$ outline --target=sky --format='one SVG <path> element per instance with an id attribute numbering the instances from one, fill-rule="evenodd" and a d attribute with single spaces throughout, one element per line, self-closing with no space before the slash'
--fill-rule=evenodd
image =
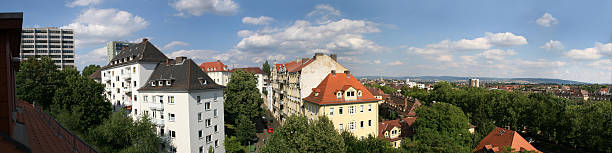
<path id="1" fill-rule="evenodd" d="M 476 77 L 534 77 L 573 80 L 594 83 L 612 83 L 612 8 L 612 1 L 520 0 L 512 1 L 486 0 L 444 1 L 433 0 L 423 1 L 409 0 L 403 1 L 381 0 L 376 1 L 354 0 L 312 0 L 304 1 L 240 0 L 31 0 L 9 0 L 0 5 L 0 12 L 24 12 L 24 27 L 57 27 L 74 29 L 77 67 L 81 69 L 89 64 L 106 65 L 106 43 L 115 40 L 139 42 L 146 37 L 169 57 L 185 56 L 199 62 L 220 60 L 230 67 L 260 67 L 264 61 L 282 63 L 299 58 L 311 57 L 317 52 L 338 54 L 338 61 L 358 76 L 453 76 Z"/>

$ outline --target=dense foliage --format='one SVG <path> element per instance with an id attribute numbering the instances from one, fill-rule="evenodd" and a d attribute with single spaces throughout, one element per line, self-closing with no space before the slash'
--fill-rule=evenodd
<path id="1" fill-rule="evenodd" d="M 461 109 L 450 104 L 444 103 L 437 103 L 430 106 L 425 106 L 418 109 L 417 112 L 418 118 L 413 125 L 416 130 L 416 132 L 412 139 L 406 139 L 403 142 L 402 148 L 410 152 L 446 152 L 450 153 L 465 152 L 471 152 L 473 146 L 473 141 L 472 136 L 469 132 L 469 120 Z"/>
<path id="2" fill-rule="evenodd" d="M 387 86 L 383 86 L 376 84 L 364 84 L 365 86 L 374 87 L 381 89 L 385 94 L 390 94 L 397 91 L 397 90 L 391 87 Z"/>
<path id="3" fill-rule="evenodd" d="M 494 126 L 503 127 L 508 127 L 512 130 L 519 131 L 526 131 L 525 136 L 535 137 L 539 140 L 571 146 L 575 148 L 581 148 L 586 151 L 601 152 L 612 152 L 612 145 L 602 145 L 612 142 L 612 115 L 611 103 L 607 101 L 595 102 L 576 103 L 564 98 L 560 98 L 551 94 L 541 93 L 535 93 L 527 94 L 519 92 L 510 92 L 499 90 L 489 90 L 482 88 L 455 88 L 451 85 L 445 82 L 434 84 L 434 90 L 424 95 L 418 93 L 406 92 L 407 95 L 414 95 L 424 103 L 430 105 L 434 102 L 445 102 L 460 107 L 469 119 L 471 123 L 477 126 L 477 132 L 475 140 L 479 140 L 489 132 Z"/>
<path id="4" fill-rule="evenodd" d="M 362 140 L 358 140 L 351 132 L 346 131 L 342 131 L 340 135 L 344 139 L 344 143 L 346 147 L 346 152 L 349 153 L 384 153 L 401 152 L 401 150 L 393 148 L 390 142 L 387 141 L 383 139 L 371 136 L 371 135 L 366 138 Z"/>
<path id="5" fill-rule="evenodd" d="M 271 72 L 271 66 L 268 62 L 267 59 L 263 65 L 262 64 L 262 69 L 265 73 L 266 75 L 270 76 Z"/>
<path id="6" fill-rule="evenodd" d="M 266 153 L 291 152 L 319 152 L 340 153 L 346 151 L 346 147 L 343 139 L 335 129 L 332 122 L 326 117 L 320 117 L 315 120 L 310 120 L 303 116 L 291 116 L 283 123 L 285 124 L 274 131 L 274 132 L 268 140 L 266 146 L 261 149 L 261 152 Z"/>
<path id="7" fill-rule="evenodd" d="M 115 152 L 136 153 L 143 153 L 158 152 L 160 148 L 160 144 L 162 143 L 162 139 L 158 137 L 155 131 L 155 126 L 150 122 L 150 118 L 146 116 L 138 120 L 134 121 L 123 110 L 114 113 L 99 126 L 93 129 L 89 134 L 90 143 L 98 147 L 99 151 L 111 153 Z"/>
<path id="8" fill-rule="evenodd" d="M 231 76 L 230 81 L 225 89 L 225 102 L 224 104 L 226 135 L 230 137 L 234 136 L 239 140 L 241 144 L 246 145 L 250 141 L 256 139 L 255 130 L 255 122 L 261 119 L 264 114 L 264 109 L 260 106 L 263 104 L 263 100 L 256 85 L 256 79 L 254 75 L 246 71 L 238 70 L 233 72 Z"/>
<path id="9" fill-rule="evenodd" d="M 96 65 L 92 64 L 87 66 L 83 69 L 82 74 L 82 76 L 88 76 L 101 69 L 100 65 Z"/>
<path id="10" fill-rule="evenodd" d="M 16 75 L 16 85 L 17 83 L 16 93 L 18 98 L 31 103 L 35 103 L 45 109 L 48 109 L 52 102 L 53 96 L 55 93 L 56 89 L 65 85 L 64 78 L 61 72 L 57 68 L 53 61 L 48 57 L 43 57 L 39 60 L 34 58 L 30 58 L 23 61 L 20 65 L 20 71 Z"/>

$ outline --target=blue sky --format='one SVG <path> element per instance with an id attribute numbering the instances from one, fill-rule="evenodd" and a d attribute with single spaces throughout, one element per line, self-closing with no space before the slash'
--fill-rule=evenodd
<path id="1" fill-rule="evenodd" d="M 315 52 L 333 53 L 338 54 L 339 62 L 347 67 L 356 75 L 414 76 L 433 75 L 446 75 L 476 77 L 537 77 L 565 79 L 610 84 L 612 72 L 612 8 L 612 1 L 434 1 L 324 1 L 212 0 L 67 0 L 57 1 L 11 0 L 0 5 L 1 12 L 24 11 L 24 27 L 62 27 L 75 29 L 76 37 L 77 66 L 81 68 L 90 64 L 105 65 L 105 43 L 112 40 L 138 41 L 145 36 L 170 57 L 186 56 L 199 62 L 221 60 L 226 64 L 234 67 L 259 66 L 266 60 L 284 62 L 301 57 L 312 57 Z"/>

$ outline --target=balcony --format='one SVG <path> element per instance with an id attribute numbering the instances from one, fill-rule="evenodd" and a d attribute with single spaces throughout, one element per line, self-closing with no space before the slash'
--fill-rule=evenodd
<path id="1" fill-rule="evenodd" d="M 127 100 L 123 101 L 124 106 L 132 106 L 132 101 L 130 100 Z"/>
<path id="2" fill-rule="evenodd" d="M 131 74 L 133 73 L 123 73 L 122 75 L 121 73 L 121 78 L 125 80 L 131 79 Z"/>
<path id="3" fill-rule="evenodd" d="M 151 121 L 152 123 L 158 126 L 163 127 L 164 125 L 164 120 L 163 119 L 153 118 Z"/>
<path id="4" fill-rule="evenodd" d="M 148 103 L 149 108 L 152 110 L 156 110 L 163 111 L 164 109 L 163 104 L 161 103 L 157 103 L 153 102 L 155 103 Z"/>

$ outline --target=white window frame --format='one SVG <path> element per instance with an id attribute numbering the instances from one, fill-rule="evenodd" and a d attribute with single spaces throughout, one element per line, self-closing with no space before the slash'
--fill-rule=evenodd
<path id="1" fill-rule="evenodd" d="M 339 115 L 343 115 L 343 107 L 339 107 L 338 115 L 339 113 Z"/>
<path id="2" fill-rule="evenodd" d="M 211 104 L 210 102 L 205 102 L 205 110 L 208 111 L 210 110 Z"/>
<path id="3" fill-rule="evenodd" d="M 198 122 L 202 122 L 202 113 L 200 112 L 198 112 Z"/>
<path id="4" fill-rule="evenodd" d="M 333 116 L 334 114 L 334 108 L 332 107 L 331 109 L 330 107 L 329 116 Z"/>
<path id="5" fill-rule="evenodd" d="M 372 110 L 372 104 L 367 105 L 369 106 L 368 109 L 369 112 L 373 111 Z"/>
<path id="6" fill-rule="evenodd" d="M 344 130 L 344 127 L 342 123 L 340 124 L 339 125 L 339 130 Z"/>
<path id="7" fill-rule="evenodd" d="M 360 105 L 360 112 L 364 112 L 364 105 Z"/>

